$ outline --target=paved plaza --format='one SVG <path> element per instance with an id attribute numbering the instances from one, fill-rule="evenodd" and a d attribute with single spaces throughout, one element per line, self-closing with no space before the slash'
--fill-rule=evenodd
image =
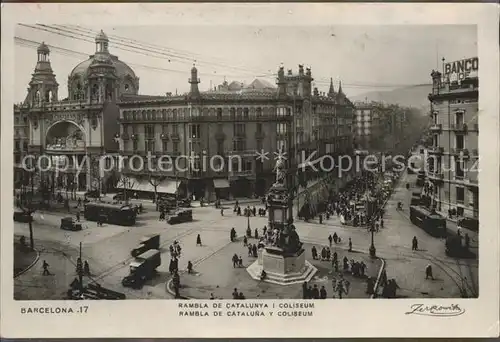
<path id="1" fill-rule="evenodd" d="M 146 205 L 146 212 L 140 215 L 136 226 L 124 227 L 106 224 L 98 228 L 96 223 L 82 221 L 84 230 L 75 232 L 64 231 L 59 228 L 61 218 L 67 214 L 42 212 L 35 213 L 34 231 L 35 245 L 40 255 L 39 261 L 30 269 L 15 279 L 15 299 L 62 299 L 76 274 L 75 266 L 79 251 L 78 247 L 81 241 L 83 259 L 89 261 L 92 280 L 106 287 L 126 294 L 129 299 L 148 298 L 173 298 L 165 289 L 170 276 L 168 269 L 170 257 L 168 248 L 176 239 L 181 244 L 183 252 L 178 264 L 181 272 L 186 270 L 188 261 L 192 262 L 197 273 L 187 280 L 183 272 L 181 276 L 188 286 L 186 295 L 196 298 L 208 298 L 212 292 L 216 297 L 229 298 L 233 287 L 240 287 L 249 298 L 300 298 L 300 286 L 287 286 L 286 290 L 276 291 L 270 284 L 261 284 L 251 279 L 245 269 L 232 269 L 231 256 L 235 253 L 241 254 L 246 266 L 255 260 L 247 257 L 247 253 L 241 242 L 230 243 L 230 230 L 233 226 L 241 239 L 247 229 L 247 218 L 234 214 L 231 207 L 227 206 L 223 217 L 214 206 L 193 208 L 194 221 L 175 225 L 158 220 L 158 214 L 152 205 Z M 432 237 L 409 222 L 408 191 L 405 187 L 406 182 L 414 184 L 413 177 L 404 173 L 387 204 L 383 228 L 374 237 L 378 257 L 385 260 L 387 276 L 396 280 L 400 288 L 397 294 L 401 297 L 460 297 L 464 291 L 470 296 L 478 296 L 478 260 L 458 260 L 445 256 L 444 240 Z M 340 258 L 345 254 L 348 239 L 352 238 L 353 248 L 361 256 L 367 254 L 370 243 L 370 234 L 365 228 L 342 226 L 337 218 L 333 217 L 320 224 L 316 221 L 296 221 L 297 231 L 306 248 L 306 258 L 312 262 L 310 246 L 328 246 L 327 236 L 336 232 L 343 240 L 336 246 Z M 130 251 L 137 246 L 141 237 L 151 233 L 160 234 L 162 263 L 158 269 L 158 275 L 140 290 L 132 290 L 121 286 L 121 279 L 128 274 L 128 265 L 131 260 Z M 327 266 L 319 265 L 319 271 L 313 282 L 329 284 L 327 288 L 330 297 L 331 281 L 325 280 L 332 276 Z M 267 223 L 267 217 L 250 217 L 252 233 L 256 227 L 262 235 L 262 229 Z M 16 241 L 22 235 L 29 237 L 28 224 L 15 222 Z M 425 267 L 429 264 L 433 265 L 435 280 L 425 280 Z M 42 260 L 47 260 L 52 275 L 42 276 Z M 411 251 L 411 241 L 414 235 L 418 238 L 420 251 Z M 353 291 L 352 297 L 363 298 L 365 290 Z M 477 249 L 477 235 L 471 234 L 473 251 Z M 405 211 L 396 211 L 397 201 L 405 203 Z M 203 246 L 196 246 L 196 238 L 200 234 Z M 455 229 L 452 222 L 448 222 L 449 229 Z"/>

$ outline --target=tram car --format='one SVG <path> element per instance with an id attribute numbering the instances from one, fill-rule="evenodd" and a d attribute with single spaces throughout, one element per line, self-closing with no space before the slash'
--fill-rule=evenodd
<path id="1" fill-rule="evenodd" d="M 131 226 L 136 223 L 137 211 L 129 205 L 112 204 L 102 203 L 86 203 L 84 207 L 84 216 L 86 220 L 91 221 L 113 224 L 125 226 Z"/>
<path id="2" fill-rule="evenodd" d="M 413 224 L 421 228 L 429 234 L 429 235 L 442 238 L 447 236 L 446 224 L 446 220 L 447 219 L 435 212 L 427 210 L 427 209 L 420 206 L 411 205 L 410 208 L 410 219 Z"/>

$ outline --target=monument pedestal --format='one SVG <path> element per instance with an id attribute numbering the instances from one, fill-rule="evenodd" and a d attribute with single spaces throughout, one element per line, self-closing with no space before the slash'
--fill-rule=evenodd
<path id="1" fill-rule="evenodd" d="M 305 252 L 302 248 L 299 252 L 292 254 L 285 254 L 280 248 L 267 247 L 269 248 L 259 250 L 259 256 L 257 260 L 247 268 L 247 271 L 254 280 L 261 280 L 262 269 L 266 272 L 266 277 L 263 281 L 281 285 L 287 285 L 301 283 L 305 281 L 310 281 L 311 279 L 317 271 L 316 267 L 315 267 L 305 259 Z"/>

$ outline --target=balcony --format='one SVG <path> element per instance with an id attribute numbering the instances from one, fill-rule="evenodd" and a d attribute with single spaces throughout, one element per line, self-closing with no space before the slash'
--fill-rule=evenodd
<path id="1" fill-rule="evenodd" d="M 256 151 L 255 149 L 252 149 L 248 150 L 238 150 L 226 151 L 226 153 L 228 156 L 229 157 L 233 156 L 250 157 L 255 157 L 256 155 Z"/>
<path id="2" fill-rule="evenodd" d="M 461 123 L 463 124 L 452 124 L 450 125 L 450 129 L 456 133 L 467 133 L 467 124 Z"/>
<path id="3" fill-rule="evenodd" d="M 228 173 L 230 178 L 248 177 L 251 177 L 255 175 L 253 170 L 243 170 L 239 171 L 231 171 Z"/>
<path id="4" fill-rule="evenodd" d="M 427 176 L 428 176 L 429 180 L 433 181 L 434 182 L 442 182 L 444 178 L 444 174 L 442 171 L 438 170 L 436 171 L 430 171 Z"/>
<path id="5" fill-rule="evenodd" d="M 126 132 L 125 132 L 121 134 L 121 139 L 124 140 L 129 140 L 130 138 L 129 134 Z"/>
<path id="6" fill-rule="evenodd" d="M 62 143 L 50 144 L 46 145 L 45 150 L 46 151 L 48 152 L 61 154 L 64 153 L 76 153 L 76 152 L 80 153 L 85 152 L 85 142 L 82 140 L 78 140 L 73 143 L 74 142 L 67 141 Z"/>
<path id="7" fill-rule="evenodd" d="M 246 139 L 246 133 L 244 132 L 235 132 L 234 135 L 234 139 L 241 140 Z"/>
<path id="8" fill-rule="evenodd" d="M 167 133 L 163 133 L 160 135 L 160 139 L 164 141 L 168 141 L 169 139 L 168 135 Z"/>
<path id="9" fill-rule="evenodd" d="M 439 124 L 435 123 L 431 125 L 430 130 L 432 132 L 436 133 L 441 132 L 442 128 L 442 124 Z"/>
<path id="10" fill-rule="evenodd" d="M 265 136 L 265 135 L 261 130 L 260 132 L 256 131 L 255 134 L 255 139 L 260 140 L 264 138 Z"/>
<path id="11" fill-rule="evenodd" d="M 460 148 L 453 148 L 455 149 L 450 149 L 450 154 L 456 156 L 460 157 L 461 158 L 465 158 L 465 159 L 469 158 L 469 151 L 468 149 Z"/>
<path id="12" fill-rule="evenodd" d="M 177 133 L 172 133 L 171 135 L 171 139 L 174 141 L 180 141 L 180 135 Z"/>
<path id="13" fill-rule="evenodd" d="M 430 154 L 434 154 L 439 155 L 443 154 L 444 150 L 443 147 L 437 146 L 432 146 L 428 148 L 428 153 Z"/>

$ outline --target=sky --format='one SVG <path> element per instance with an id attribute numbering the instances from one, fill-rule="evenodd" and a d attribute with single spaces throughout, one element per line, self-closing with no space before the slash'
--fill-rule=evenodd
<path id="1" fill-rule="evenodd" d="M 51 64 L 59 85 L 59 99 L 67 97 L 67 78 L 72 69 L 95 52 L 94 36 L 101 28 L 110 38 L 110 52 L 129 65 L 140 79 L 140 94 L 161 95 L 167 92 L 182 93 L 189 90 L 188 78 L 193 64 L 198 68 L 201 90 L 207 90 L 223 82 L 225 77 L 229 82 L 235 80 L 249 83 L 256 78 L 262 78 L 275 83 L 275 75 L 280 65 L 297 73 L 299 63 L 311 68 L 315 86 L 321 91 L 327 92 L 332 77 L 336 90 L 341 79 L 343 92 L 350 96 L 356 96 L 367 92 L 389 90 L 403 86 L 430 83 L 430 72 L 434 69 L 441 69 L 441 58 L 451 61 L 477 56 L 477 31 L 475 26 L 444 25 L 436 26 L 412 26 L 408 25 L 374 26 L 176 26 L 140 26 L 100 27 L 44 24 L 25 26 L 21 24 L 15 28 L 15 102 L 24 101 L 26 90 L 37 60 L 36 45 L 44 41 L 51 49 Z"/>

